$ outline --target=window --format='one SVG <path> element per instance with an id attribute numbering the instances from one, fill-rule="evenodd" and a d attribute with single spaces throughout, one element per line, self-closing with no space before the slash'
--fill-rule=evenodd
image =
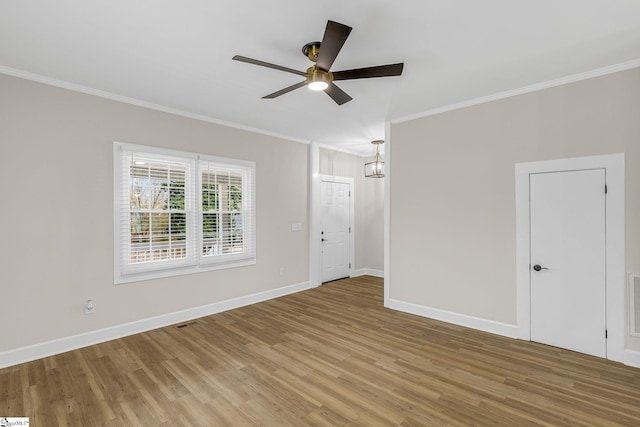
<path id="1" fill-rule="evenodd" d="M 255 202 L 254 185 L 255 163 L 237 160 L 114 142 L 114 238 L 115 284 L 256 263 L 255 238 Z"/>

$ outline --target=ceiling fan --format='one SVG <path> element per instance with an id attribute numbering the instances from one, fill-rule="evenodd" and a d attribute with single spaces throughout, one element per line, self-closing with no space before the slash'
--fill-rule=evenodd
<path id="1" fill-rule="evenodd" d="M 331 72 L 330 69 L 351 31 L 351 27 L 329 20 L 326 27 L 322 42 L 310 42 L 303 46 L 302 53 L 310 60 L 315 63 L 304 72 L 258 60 L 238 55 L 234 56 L 233 60 L 244 62 L 296 74 L 306 78 L 303 81 L 265 96 L 262 99 L 271 99 L 282 95 L 306 85 L 312 90 L 320 91 L 324 90 L 339 106 L 353 99 L 349 95 L 333 83 L 334 81 L 356 79 L 393 76 L 398 76 L 402 74 L 404 64 L 400 63 L 368 67 L 341 71 Z"/>

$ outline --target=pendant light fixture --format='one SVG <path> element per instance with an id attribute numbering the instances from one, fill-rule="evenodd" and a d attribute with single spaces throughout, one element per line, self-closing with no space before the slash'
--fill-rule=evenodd
<path id="1" fill-rule="evenodd" d="M 384 177 L 384 162 L 379 152 L 379 146 L 385 142 L 382 140 L 375 140 L 370 142 L 376 146 L 375 160 L 372 162 L 365 163 L 365 177 L 374 178 L 380 178 Z"/>

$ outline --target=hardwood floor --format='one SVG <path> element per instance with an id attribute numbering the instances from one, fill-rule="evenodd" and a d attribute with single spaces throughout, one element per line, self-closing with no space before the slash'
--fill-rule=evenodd
<path id="1" fill-rule="evenodd" d="M 517 426 L 540 425 L 608 426 L 617 425 L 640 426 L 640 371 L 620 364 L 543 345 L 504 338 L 383 308 L 382 280 L 368 276 L 329 283 L 315 289 L 188 322 L 187 327 L 172 326 L 0 370 L 0 416 L 28 416 L 32 426 L 305 426 L 310 425 L 417 426 L 444 425 Z"/>

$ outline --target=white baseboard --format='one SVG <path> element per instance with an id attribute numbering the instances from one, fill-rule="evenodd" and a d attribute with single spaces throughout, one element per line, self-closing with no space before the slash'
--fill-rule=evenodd
<path id="1" fill-rule="evenodd" d="M 517 326 L 465 315 L 397 300 L 390 299 L 385 306 L 392 309 L 453 324 L 503 336 L 510 338 L 519 339 Z M 615 360 L 623 363 L 628 366 L 640 368 L 640 351 L 625 349 L 623 360 Z"/>
<path id="2" fill-rule="evenodd" d="M 384 276 L 384 271 L 382 270 L 378 270 L 374 269 L 364 268 L 365 269 L 361 269 L 353 270 L 351 277 L 357 277 L 365 275 L 368 275 L 376 277 L 383 278 Z"/>
<path id="3" fill-rule="evenodd" d="M 636 368 L 640 368 L 640 352 L 638 351 L 633 350 L 625 349 L 625 358 L 623 362 L 626 365 L 631 366 Z"/>
<path id="4" fill-rule="evenodd" d="M 240 297 L 154 317 L 116 326 L 88 332 L 6 351 L 0 353 L 0 369 L 76 349 L 143 332 L 206 316 L 253 304 L 309 289 L 309 282 L 298 284 Z"/>
<path id="5" fill-rule="evenodd" d="M 511 338 L 517 338 L 517 334 L 518 330 L 517 326 L 494 321 L 428 307 L 393 299 L 389 299 L 386 305 L 389 308 L 445 322 Z"/>

